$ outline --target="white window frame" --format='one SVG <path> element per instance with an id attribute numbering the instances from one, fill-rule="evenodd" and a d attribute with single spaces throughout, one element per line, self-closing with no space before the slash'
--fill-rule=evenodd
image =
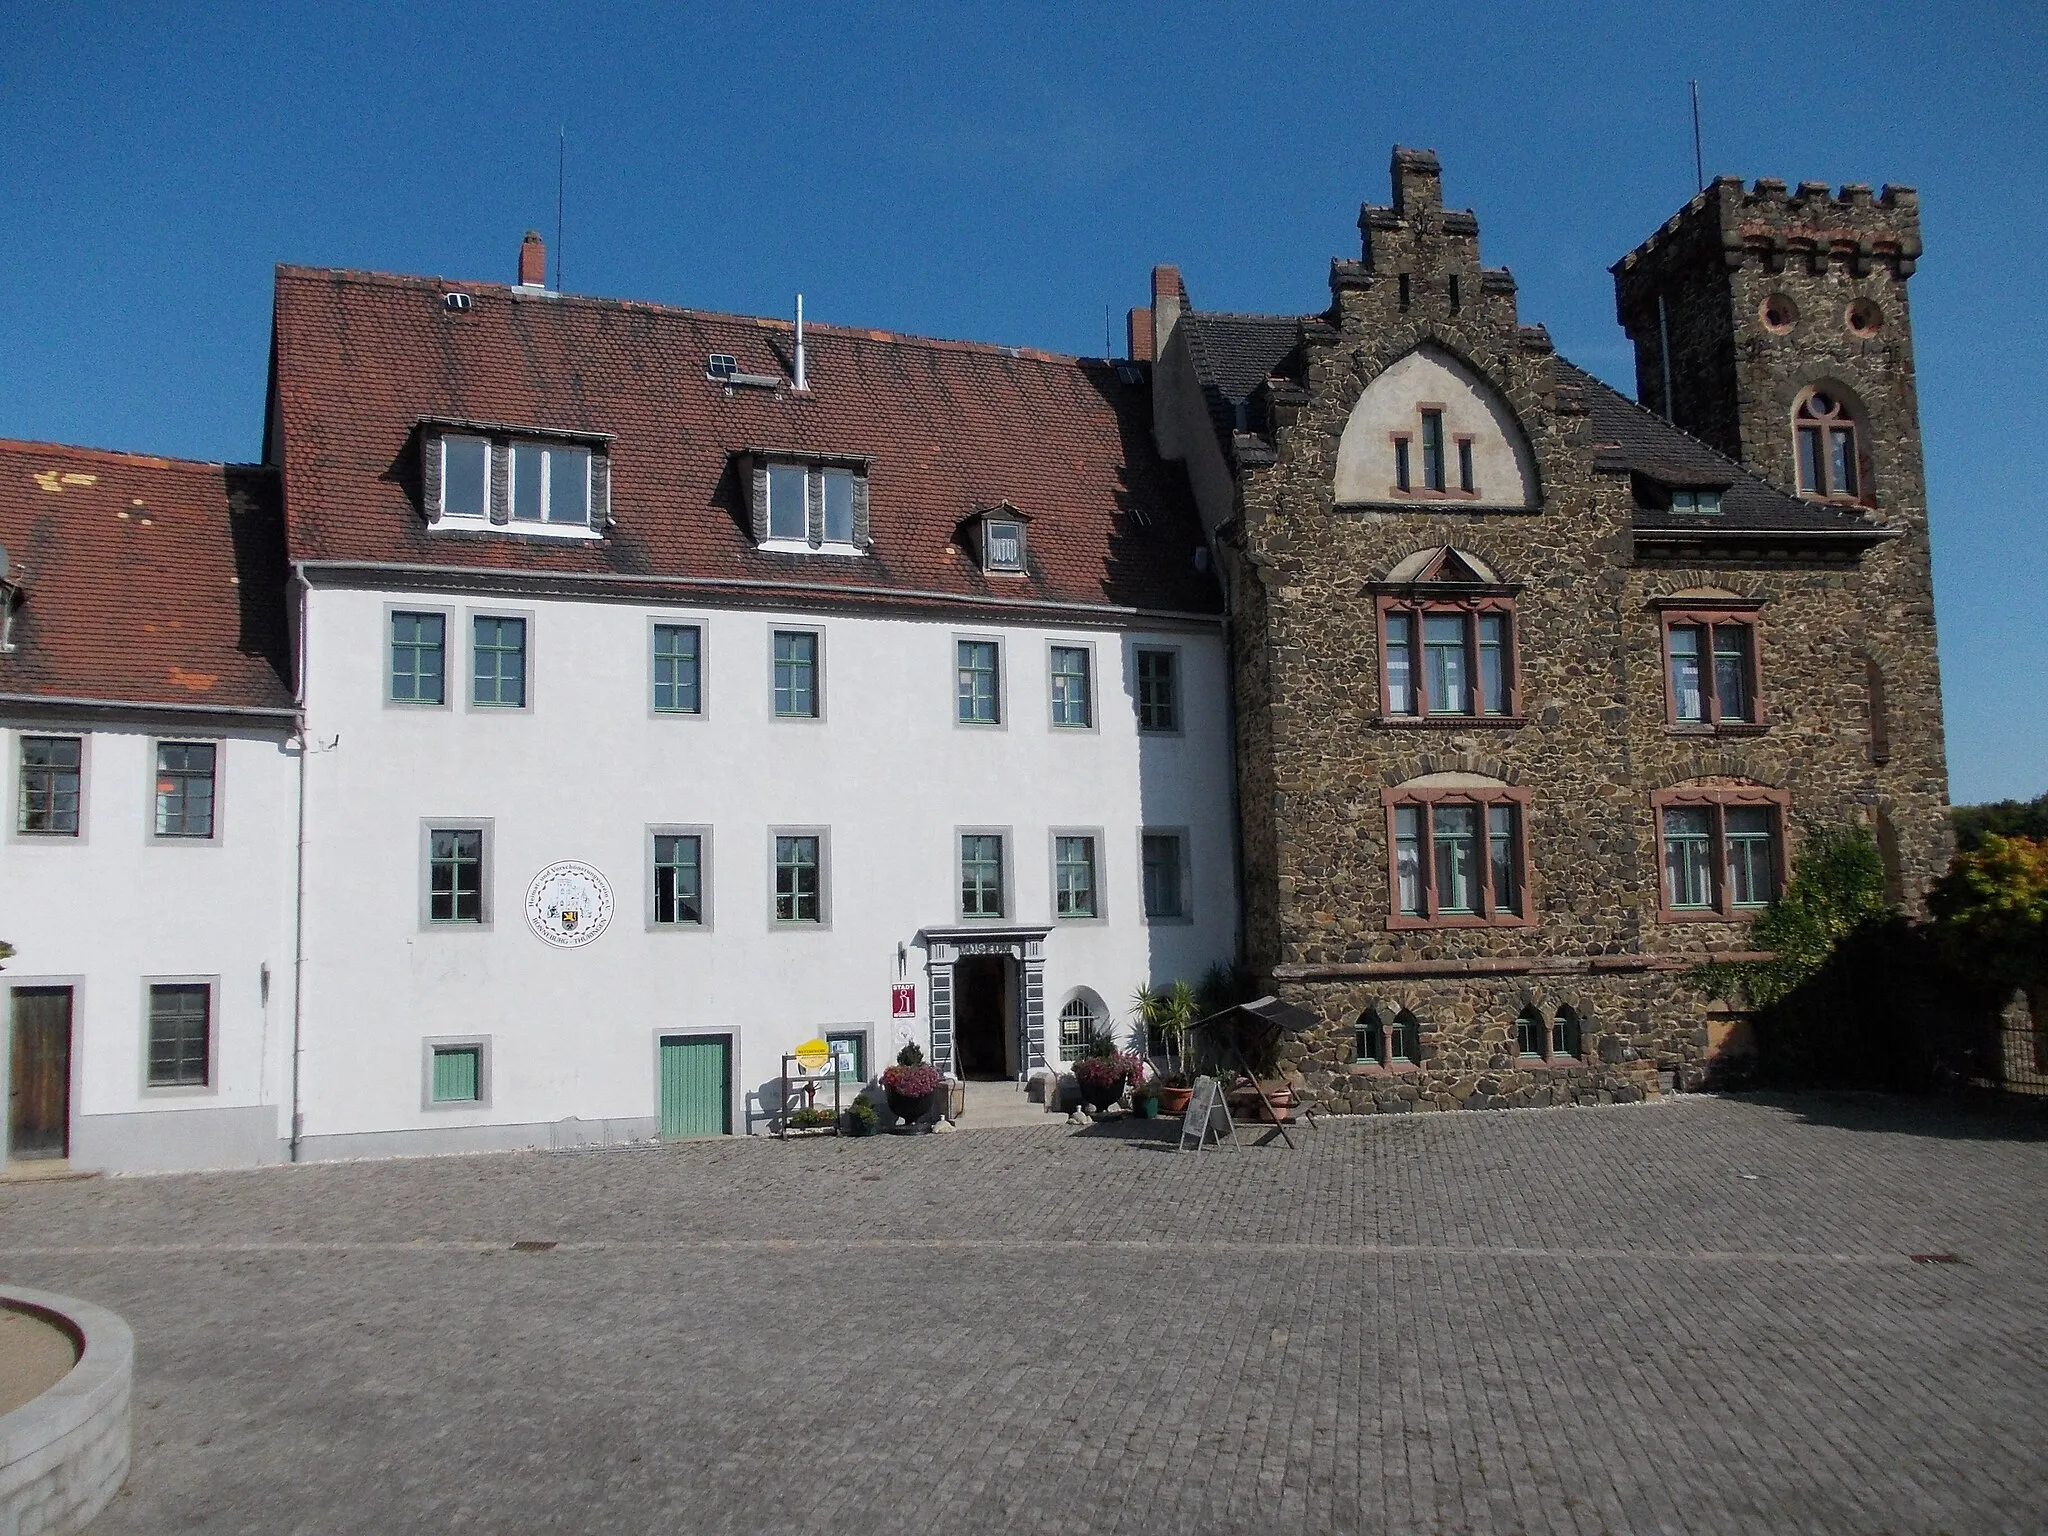
<path id="1" fill-rule="evenodd" d="M 849 463 L 811 462 L 784 457 L 764 456 L 765 481 L 769 504 L 761 512 L 761 524 L 767 531 L 756 547 L 766 551 L 865 558 L 869 551 L 852 538 L 852 527 L 847 540 L 835 540 L 825 536 L 823 523 L 824 477 L 831 473 L 843 473 L 850 477 L 856 505 L 859 497 L 859 483 L 868 478 L 866 471 Z M 795 536 L 774 533 L 773 477 L 776 469 L 795 470 L 802 478 L 804 489 L 802 532 Z M 810 495 L 814 480 L 819 490 L 820 512 L 819 543 L 811 543 L 809 517 Z"/>
<path id="2" fill-rule="evenodd" d="M 549 441 L 529 438 L 512 438 L 504 444 L 506 522 L 493 526 L 523 536 L 594 540 L 602 537 L 602 530 L 592 526 L 593 498 L 593 466 L 598 451 L 585 444 Z M 585 516 L 582 522 L 550 521 L 549 516 L 552 489 L 547 457 L 558 451 L 581 453 L 584 458 L 585 481 L 584 496 Z M 518 452 L 521 448 L 536 450 L 542 455 L 541 486 L 541 517 L 538 521 L 518 518 L 513 513 L 518 493 L 517 474 Z"/>
<path id="3" fill-rule="evenodd" d="M 466 526 L 486 527 L 491 523 L 491 495 L 495 469 L 496 446 L 489 437 L 465 432 L 445 432 L 439 435 L 437 451 L 439 455 L 439 499 L 434 511 L 434 522 Z M 449 484 L 448 449 L 452 442 L 478 443 L 484 448 L 484 477 L 482 510 L 477 513 L 455 513 L 448 509 L 447 489 Z"/>
<path id="4" fill-rule="evenodd" d="M 1001 574 L 1025 574 L 1028 570 L 1028 529 L 1025 519 L 1014 515 L 991 514 L 984 516 L 982 524 L 982 563 L 985 572 Z M 1017 558 L 1014 563 L 998 562 L 994 557 L 994 529 L 997 524 L 1013 525 L 1016 530 Z"/>

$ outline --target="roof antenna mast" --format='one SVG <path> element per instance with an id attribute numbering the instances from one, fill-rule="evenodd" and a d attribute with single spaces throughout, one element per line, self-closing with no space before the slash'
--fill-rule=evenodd
<path id="1" fill-rule="evenodd" d="M 1703 191 L 1705 186 L 1701 142 L 1701 133 L 1699 95 L 1699 81 L 1693 78 L 1690 82 L 1693 137 L 1695 154 L 1696 190 Z"/>
<path id="2" fill-rule="evenodd" d="M 803 295 L 799 291 L 795 296 L 795 317 L 793 335 L 793 390 L 800 393 L 808 391 L 806 354 L 804 334 Z"/>
<path id="3" fill-rule="evenodd" d="M 558 142 L 557 238 L 555 245 L 555 288 L 557 292 L 563 291 L 561 268 L 563 241 L 563 213 L 565 186 L 566 152 L 566 126 L 561 125 Z"/>

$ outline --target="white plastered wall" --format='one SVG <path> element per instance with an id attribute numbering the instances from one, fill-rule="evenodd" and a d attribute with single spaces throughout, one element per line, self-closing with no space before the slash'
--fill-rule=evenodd
<path id="1" fill-rule="evenodd" d="M 1508 405 L 1484 380 L 1446 351 L 1426 344 L 1398 359 L 1368 385 L 1351 413 L 1339 445 L 1334 497 L 1337 504 L 1396 503 L 1406 500 L 1396 489 L 1394 436 L 1407 433 L 1411 440 L 1411 485 L 1421 487 L 1420 411 L 1426 405 L 1443 410 L 1447 484 L 1458 485 L 1456 440 L 1467 436 L 1473 441 L 1476 495 L 1428 498 L 1424 504 L 1473 509 L 1535 506 L 1537 494 L 1535 467 L 1525 439 Z"/>
<path id="2" fill-rule="evenodd" d="M 741 1093 L 775 1076 L 781 1053 L 833 1026 L 867 1027 L 876 1069 L 908 1032 L 925 1041 L 929 1000 L 919 931 L 958 923 L 957 827 L 1008 827 L 1013 923 L 1052 925 L 1050 829 L 1100 828 L 1106 922 L 1055 926 L 1045 946 L 1045 1028 L 1055 1053 L 1057 1008 L 1080 985 L 1118 1004 L 1139 982 L 1199 974 L 1231 953 L 1235 933 L 1224 662 L 1218 629 L 1205 623 L 1137 632 L 1136 639 L 1179 648 L 1183 731 L 1140 737 L 1129 691 L 1131 632 L 526 598 L 502 605 L 463 596 L 314 589 L 308 601 L 309 815 L 305 1131 L 312 1156 L 648 1134 L 658 1109 L 655 1042 L 661 1031 L 735 1033 Z M 491 925 L 480 931 L 421 927 L 420 825 L 441 818 L 492 822 Z M 709 931 L 649 932 L 645 922 L 646 841 L 651 824 L 711 828 Z M 605 874 L 617 905 L 607 932 L 581 949 L 553 949 L 529 931 L 522 905 L 528 882 L 543 865 L 573 858 Z M 531 712 L 468 710 L 464 616 L 482 607 L 530 614 Z M 408 710 L 383 701 L 387 608 L 435 610 L 449 615 L 448 706 Z M 770 828 L 828 827 L 830 925 L 817 932 L 770 926 Z M 649 624 L 655 619 L 703 626 L 705 717 L 655 717 L 649 710 Z M 1142 826 L 1190 829 L 1194 921 L 1147 926 L 1138 915 Z M 779 626 L 823 632 L 824 719 L 781 721 L 770 716 L 770 633 Z M 424 1040 L 489 1037 L 490 1104 L 453 1110 L 421 1104 Z M 997 636 L 1003 643 L 1004 725 L 990 730 L 955 723 L 955 636 Z M 1049 726 L 1047 644 L 1093 646 L 1097 727 L 1069 732 Z M 891 984 L 914 982 L 918 1016 L 900 1031 L 891 1017 Z"/>

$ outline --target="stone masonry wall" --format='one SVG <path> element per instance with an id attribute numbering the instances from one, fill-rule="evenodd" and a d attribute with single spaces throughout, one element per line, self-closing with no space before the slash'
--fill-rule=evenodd
<path id="1" fill-rule="evenodd" d="M 1271 463 L 1240 456 L 1241 524 L 1229 555 L 1233 582 L 1248 962 L 1326 1026 L 1286 1049 L 1286 1069 L 1311 1100 L 1332 1108 L 1556 1102 L 1655 1093 L 1658 1068 L 1696 1077 L 1706 1049 L 1708 1001 L 1677 979 L 1698 958 L 1746 951 L 1746 922 L 1660 922 L 1656 789 L 1707 778 L 1763 785 L 1790 795 L 1789 840 L 1813 826 L 1864 820 L 1890 848 L 1910 899 L 1946 860 L 1940 723 L 1923 561 L 1903 539 L 1854 564 L 1660 568 L 1633 562 L 1633 493 L 1627 474 L 1597 466 L 1584 407 L 1556 379 L 1548 336 L 1518 323 L 1512 279 L 1479 266 L 1476 220 L 1442 208 L 1434 157 L 1396 152 L 1394 207 L 1363 210 L 1364 259 L 1333 264 L 1329 322 L 1306 328 L 1306 393 L 1276 402 Z M 1425 340 L 1458 357 L 1505 397 L 1525 429 L 1542 485 L 1534 512 L 1459 513 L 1454 505 L 1337 507 L 1332 492 L 1337 445 L 1360 393 L 1389 365 Z M 1515 587 L 1523 721 L 1383 721 L 1373 584 L 1412 553 L 1447 543 L 1478 556 Z M 1383 788 L 1449 770 L 1528 789 L 1528 895 L 1534 926 L 1393 929 Z M 1765 725 L 1716 733 L 1667 725 L 1660 617 L 1651 600 L 1706 587 L 1760 602 L 1758 667 Z M 1422 1020 L 1422 1060 L 1396 1073 L 1352 1061 L 1352 1031 L 1363 1008 L 1391 998 Z M 1580 1061 L 1548 1064 L 1520 1059 L 1510 1047 L 1515 1016 L 1532 1001 L 1549 1016 L 1570 1001 L 1586 1030 Z M 1880 501 L 1881 515 L 1914 526 L 1904 490 Z M 1872 658 L 1882 671 L 1883 712 L 1872 715 Z"/>

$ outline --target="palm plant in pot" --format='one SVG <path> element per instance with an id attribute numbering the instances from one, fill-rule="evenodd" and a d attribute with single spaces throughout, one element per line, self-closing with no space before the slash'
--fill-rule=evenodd
<path id="1" fill-rule="evenodd" d="M 1192 1078 L 1188 1069 L 1188 1031 L 1199 1014 L 1198 994 L 1187 982 L 1178 979 L 1165 988 L 1139 986 L 1132 1000 L 1138 1021 L 1141 1046 L 1148 1050 L 1155 1039 L 1163 1045 L 1164 1070 L 1148 1080 L 1146 1086 L 1156 1094 L 1161 1112 L 1171 1116 L 1185 1113 L 1192 1093 Z"/>
<path id="2" fill-rule="evenodd" d="M 1112 1036 L 1105 1032 L 1095 1036 L 1086 1053 L 1073 1064 L 1073 1072 L 1078 1089 L 1084 1101 L 1096 1112 L 1104 1111 L 1121 1097 L 1138 1064 L 1136 1057 L 1119 1051 Z"/>
<path id="3" fill-rule="evenodd" d="M 926 1062 L 919 1046 L 913 1041 L 905 1044 L 894 1063 L 882 1072 L 882 1081 L 890 1110 L 902 1120 L 913 1125 L 920 1123 L 928 1116 L 944 1081 L 937 1069 Z"/>

